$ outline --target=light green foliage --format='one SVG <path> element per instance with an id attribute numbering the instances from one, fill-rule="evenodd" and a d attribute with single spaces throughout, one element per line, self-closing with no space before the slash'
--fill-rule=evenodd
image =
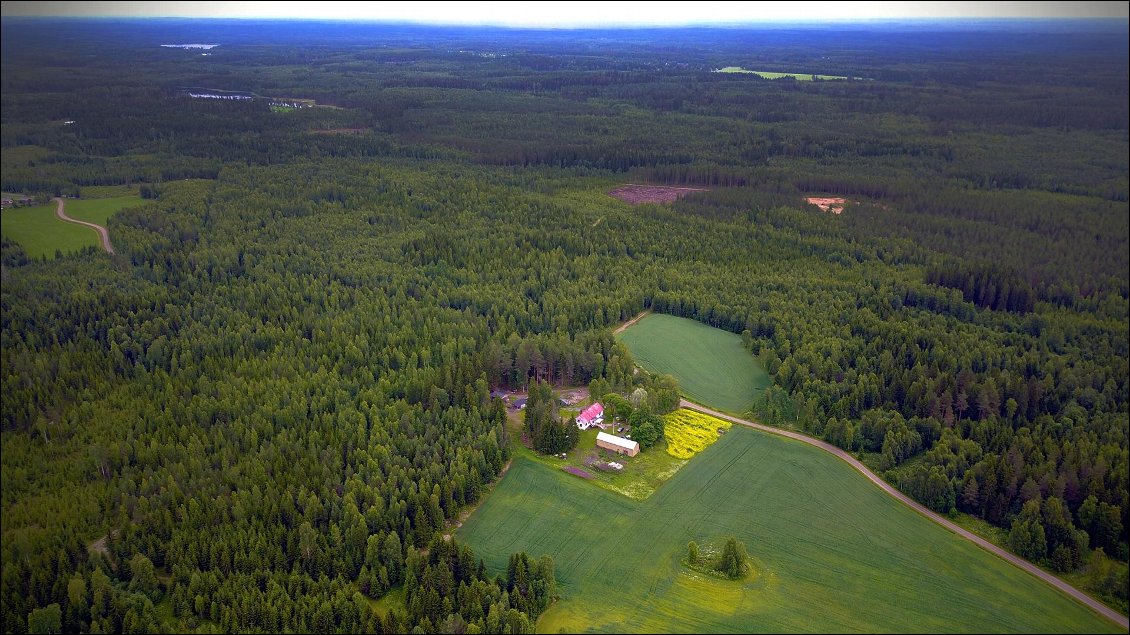
<path id="1" fill-rule="evenodd" d="M 122 209 L 140 205 L 145 202 L 139 196 L 132 195 L 128 196 L 120 196 L 109 198 L 86 198 L 66 201 L 65 210 L 68 216 L 77 220 L 82 220 L 100 225 L 107 226 L 110 217 Z"/>
<path id="2" fill-rule="evenodd" d="M 61 606 L 57 603 L 52 603 L 46 607 L 35 609 L 28 615 L 27 632 L 31 635 L 39 635 L 61 633 L 62 625 L 62 615 Z"/>
<path id="3" fill-rule="evenodd" d="M 0 213 L 0 231 L 4 238 L 19 243 L 30 258 L 37 259 L 41 257 L 53 258 L 57 251 L 65 254 L 77 251 L 85 247 L 96 247 L 100 244 L 97 232 L 93 229 L 59 220 L 55 215 L 56 205 L 52 203 L 47 205 L 13 208 L 7 209 Z"/>
<path id="4" fill-rule="evenodd" d="M 845 464 L 809 446 L 736 427 L 691 462 L 646 501 L 635 502 L 594 487 L 589 483 L 519 457 L 503 481 L 458 532 L 493 571 L 504 571 L 510 553 L 517 549 L 553 555 L 561 599 L 538 623 L 541 631 L 693 632 L 772 631 L 1029 631 L 1114 632 L 1114 627 L 1045 584 L 928 521 L 887 496 Z M 704 533 L 733 536 L 748 545 L 761 566 L 758 578 L 741 582 L 702 579 L 683 571 L 689 540 Z M 649 608 L 640 611 L 639 598 L 647 596 Z"/>
<path id="5" fill-rule="evenodd" d="M 683 393 L 696 402 L 734 413 L 743 413 L 748 410 L 756 395 L 770 384 L 768 376 L 757 360 L 742 345 L 740 336 L 708 326 L 696 321 L 664 314 L 652 313 L 619 334 L 619 339 L 627 345 L 638 363 L 651 372 L 672 375 L 677 379 Z"/>

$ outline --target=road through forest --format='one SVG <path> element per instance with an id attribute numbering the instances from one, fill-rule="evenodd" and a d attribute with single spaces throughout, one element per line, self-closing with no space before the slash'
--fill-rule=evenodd
<path id="1" fill-rule="evenodd" d="M 60 220 L 86 226 L 94 229 L 99 233 L 102 245 L 105 251 L 110 254 L 115 253 L 109 238 L 108 230 L 103 226 L 88 222 L 74 219 L 66 215 L 64 207 L 66 202 L 61 198 L 53 198 L 57 205 L 56 211 L 56 215 Z"/>

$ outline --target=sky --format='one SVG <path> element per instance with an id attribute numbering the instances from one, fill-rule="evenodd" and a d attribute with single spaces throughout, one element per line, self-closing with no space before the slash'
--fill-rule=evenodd
<path id="1" fill-rule="evenodd" d="M 1130 2 L 692 2 L 298 2 L 28 2 L 2 1 L 3 16 L 151 17 L 330 19 L 534 27 L 630 26 L 743 23 L 794 21 L 978 18 L 1130 18 Z"/>

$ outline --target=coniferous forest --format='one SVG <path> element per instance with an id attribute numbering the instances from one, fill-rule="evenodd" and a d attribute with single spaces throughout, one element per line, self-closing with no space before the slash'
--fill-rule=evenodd
<path id="1" fill-rule="evenodd" d="M 491 390 L 586 385 L 626 392 L 643 380 L 611 330 L 645 309 L 687 317 L 739 334 L 773 379 L 752 415 L 850 449 L 884 478 L 932 509 L 983 524 L 1016 553 L 1071 578 L 1126 613 L 1130 466 L 1130 210 L 1128 177 L 1130 68 L 1126 23 L 1056 22 L 722 29 L 533 31 L 310 22 L 5 20 L 2 41 L 0 190 L 35 196 L 77 196 L 97 185 L 139 185 L 140 203 L 109 218 L 115 256 L 93 249 L 36 260 L 10 239 L 2 243 L 2 581 L 0 615 L 3 632 L 529 632 L 557 593 L 551 558 L 515 552 L 506 571 L 488 571 L 470 549 L 444 535 L 502 473 L 513 451 L 504 405 Z M 628 206 L 606 194 L 624 182 L 703 188 L 673 204 Z M 711 71 L 728 67 L 849 77 L 821 82 Z M 576 430 L 547 414 L 540 443 L 557 452 Z M 805 202 L 807 196 L 843 197 L 843 214 L 829 214 Z M 208 51 L 160 47 L 181 42 L 219 43 Z M 201 91 L 249 99 L 193 98 Z"/>

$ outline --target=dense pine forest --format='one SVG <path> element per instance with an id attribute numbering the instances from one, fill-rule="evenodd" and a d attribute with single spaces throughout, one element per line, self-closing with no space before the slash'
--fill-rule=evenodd
<path id="1" fill-rule="evenodd" d="M 877 473 L 929 507 L 994 531 L 1016 553 L 1065 575 L 1116 608 L 1127 612 L 1130 428 L 1130 64 L 1126 23 L 1054 22 L 730 29 L 533 31 L 304 22 L 3 20 L 0 190 L 36 196 L 78 196 L 95 185 L 139 185 L 141 200 L 108 222 L 117 255 L 93 249 L 37 260 L 9 239 L 2 243 L 2 583 L 0 613 L 3 632 L 529 632 L 556 594 L 552 559 L 516 552 L 507 571 L 491 571 L 448 533 L 506 467 L 514 442 L 494 388 L 595 385 L 625 393 L 644 380 L 611 329 L 645 309 L 692 318 L 741 335 L 774 380 L 753 408 L 758 420 L 803 431 L 857 453 Z M 629 206 L 606 193 L 624 182 L 704 188 L 669 205 Z M 848 80 L 804 81 L 711 71 L 724 67 L 846 76 Z M 825 213 L 806 196 L 843 197 L 843 214 Z M 193 91 L 247 95 L 248 100 L 193 98 Z M 187 42 L 219 43 L 207 51 L 159 46 Z"/>

